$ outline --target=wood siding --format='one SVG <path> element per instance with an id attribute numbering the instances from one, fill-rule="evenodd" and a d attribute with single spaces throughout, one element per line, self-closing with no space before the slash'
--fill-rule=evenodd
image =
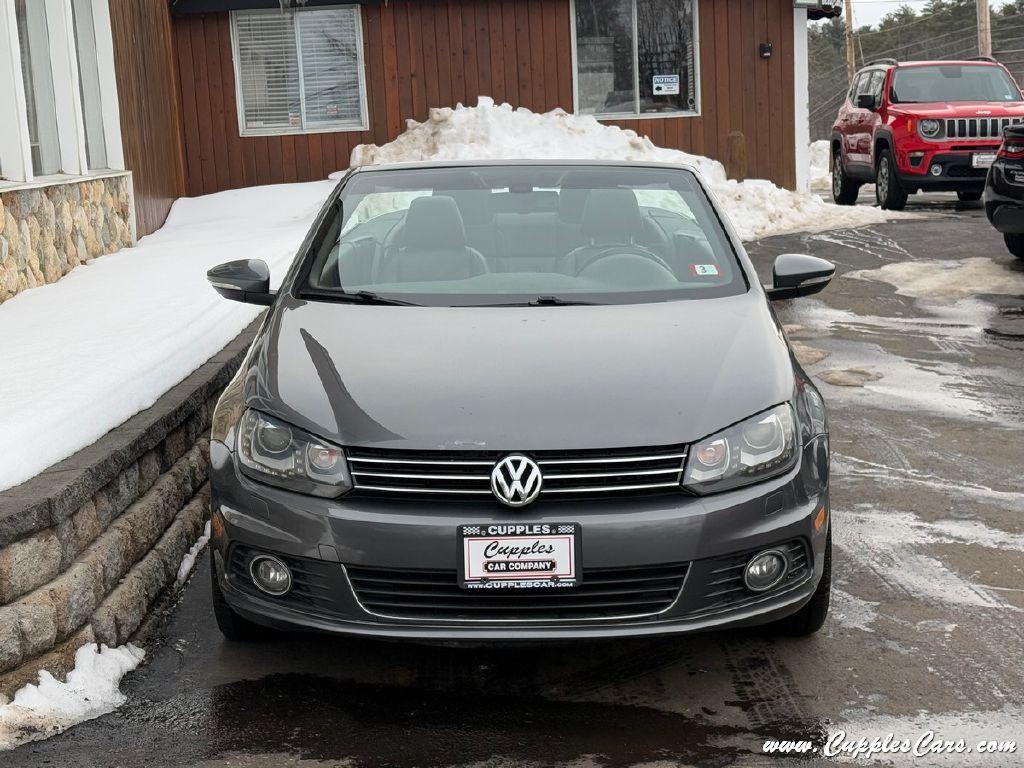
<path id="1" fill-rule="evenodd" d="M 162 225 L 174 200 L 185 193 L 184 158 L 181 135 L 180 98 L 177 83 L 173 33 L 166 0 L 109 0 L 125 166 L 132 172 L 135 199 L 137 235 L 141 236 L 152 232 Z"/>
<path id="2" fill-rule="evenodd" d="M 393 0 L 389 3 L 362 6 L 370 130 L 364 131 L 240 138 L 237 116 L 229 14 L 179 15 L 174 20 L 184 133 L 187 195 L 195 195 L 248 185 L 320 179 L 347 166 L 352 148 L 361 143 L 390 141 L 404 129 L 406 119 L 424 120 L 430 107 L 471 103 L 481 94 L 540 112 L 559 107 L 572 111 L 573 91 L 569 0 Z M 608 121 L 650 137 L 656 144 L 720 158 L 735 175 L 766 178 L 791 188 L 795 183 L 793 40 L 792 0 L 698 0 L 702 116 Z M 767 60 L 759 57 L 758 44 L 771 41 L 775 54 Z"/>

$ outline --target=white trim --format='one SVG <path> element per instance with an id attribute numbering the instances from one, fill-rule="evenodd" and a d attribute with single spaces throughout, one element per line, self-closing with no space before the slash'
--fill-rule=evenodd
<path id="1" fill-rule="evenodd" d="M 700 117 L 702 102 L 699 20 L 699 8 L 701 0 L 691 0 L 693 27 L 692 31 L 694 82 L 694 109 L 669 112 L 647 113 L 639 113 L 639 105 L 640 95 L 638 65 L 637 3 L 643 0 L 633 0 L 632 8 L 633 26 L 633 61 L 636 86 L 634 101 L 637 111 L 630 113 L 580 113 L 579 108 L 576 10 L 576 0 L 569 1 L 570 26 L 570 38 L 573 100 L 572 107 L 573 114 L 591 116 L 598 120 L 614 120 L 618 121 Z"/>
<path id="2" fill-rule="evenodd" d="M 122 177 L 131 178 L 131 172 L 123 170 L 109 170 L 107 171 L 98 171 L 84 175 L 58 174 L 34 177 L 31 181 L 23 182 L 15 182 L 0 178 L 0 193 L 4 193 L 56 186 L 78 184 L 99 179 Z M 134 218 L 133 205 L 132 209 L 131 218 Z"/>
<path id="3" fill-rule="evenodd" d="M 795 7 L 793 20 L 794 38 L 794 80 L 795 170 L 795 184 L 797 192 L 807 192 L 809 188 L 809 147 L 810 141 L 809 118 L 809 67 L 807 25 L 807 9 Z"/>
<path id="4" fill-rule="evenodd" d="M 321 6 L 310 8 L 298 7 L 286 11 L 272 10 L 230 11 L 230 29 L 233 72 L 235 83 L 235 102 L 239 135 L 243 137 L 316 134 L 366 131 L 370 129 L 369 110 L 365 77 L 366 59 L 364 46 L 362 5 L 340 4 L 332 6 Z M 239 47 L 237 31 L 237 18 L 239 13 L 252 14 L 314 13 L 321 10 L 350 9 L 355 12 L 357 22 L 355 26 L 360 112 L 360 121 L 359 125 L 347 124 L 319 124 L 315 127 L 301 126 L 297 128 L 274 127 L 262 129 L 247 128 L 246 124 L 239 64 Z M 301 110 L 299 119 L 304 120 L 305 106 L 305 90 L 303 86 L 303 72 L 301 56 L 301 38 L 299 24 L 294 24 L 294 31 L 296 38 L 296 62 L 299 70 Z"/>
<path id="5" fill-rule="evenodd" d="M 104 140 L 109 170 L 125 170 L 125 164 L 122 140 L 113 41 L 108 0 L 92 0 L 93 19 L 96 47 L 97 66 L 99 79 Z"/>
<path id="6" fill-rule="evenodd" d="M 0 0 L 0 185 L 6 180 L 16 183 L 32 182 L 33 174 L 27 115 L 27 107 L 21 70 L 20 53 L 14 4 L 12 0 Z"/>
<path id="7" fill-rule="evenodd" d="M 45 0 L 47 24 L 49 35 L 49 51 L 57 125 L 58 143 L 61 161 L 61 171 L 66 174 L 81 175 L 87 168 L 83 117 L 80 96 L 79 77 L 71 7 L 67 0 Z"/>

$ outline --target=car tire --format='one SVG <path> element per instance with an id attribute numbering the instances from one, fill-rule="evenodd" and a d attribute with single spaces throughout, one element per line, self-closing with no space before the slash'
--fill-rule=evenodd
<path id="1" fill-rule="evenodd" d="M 1024 259 L 1024 234 L 1004 234 L 1004 241 L 1011 254 L 1019 258 Z"/>
<path id="2" fill-rule="evenodd" d="M 772 623 L 768 627 L 771 634 L 795 637 L 806 637 L 814 634 L 820 630 L 824 624 L 829 610 L 831 591 L 831 575 L 832 541 L 830 529 L 826 542 L 823 571 L 817 586 L 809 602 L 794 614 Z"/>
<path id="3" fill-rule="evenodd" d="M 840 149 L 836 148 L 833 153 L 832 186 L 832 194 L 835 203 L 839 205 L 852 205 L 856 202 L 861 184 L 850 179 L 846 173 L 842 160 L 842 154 Z"/>
<path id="4" fill-rule="evenodd" d="M 219 630 L 227 640 L 235 642 L 254 642 L 268 639 L 273 635 L 273 631 L 249 621 L 238 614 L 228 605 L 223 595 L 218 579 L 214 554 L 211 550 L 210 557 L 210 568 L 213 611 Z"/>
<path id="5" fill-rule="evenodd" d="M 962 202 L 975 202 L 981 200 L 983 194 L 981 190 L 973 191 L 975 190 L 962 190 L 957 192 L 957 197 Z"/>
<path id="6" fill-rule="evenodd" d="M 876 197 L 877 203 L 882 209 L 891 210 L 901 210 L 905 207 L 908 196 L 901 186 L 896 174 L 896 169 L 890 150 L 883 148 L 876 166 Z"/>

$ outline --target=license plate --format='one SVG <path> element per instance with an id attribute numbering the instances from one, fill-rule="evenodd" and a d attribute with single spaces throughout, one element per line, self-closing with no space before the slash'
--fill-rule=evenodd
<path id="1" fill-rule="evenodd" d="M 1017 184 L 1024 185 L 1024 170 L 1009 170 L 1007 173 L 1009 179 L 1011 183 Z"/>
<path id="2" fill-rule="evenodd" d="M 459 586 L 465 589 L 494 590 L 545 588 L 567 588 L 579 585 L 583 576 L 580 567 L 581 547 L 581 526 L 577 523 L 493 523 L 474 525 L 470 524 L 457 526 L 459 568 Z"/>
<path id="3" fill-rule="evenodd" d="M 973 168 L 988 168 L 992 165 L 996 158 L 996 153 L 992 152 L 986 152 L 984 153 L 973 153 L 971 159 Z"/>

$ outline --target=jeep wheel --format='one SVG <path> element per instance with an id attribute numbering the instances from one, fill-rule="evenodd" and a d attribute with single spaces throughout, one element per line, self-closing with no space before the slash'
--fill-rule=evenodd
<path id="1" fill-rule="evenodd" d="M 880 208 L 891 210 L 902 210 L 906 204 L 908 195 L 902 188 L 896 175 L 891 153 L 888 149 L 883 149 L 879 158 L 876 170 L 876 199 Z"/>
<path id="2" fill-rule="evenodd" d="M 829 608 L 831 592 L 832 537 L 829 529 L 824 556 L 823 572 L 816 588 L 809 602 L 798 611 L 791 615 L 767 625 L 768 633 L 797 637 L 807 637 L 819 631 L 825 623 Z"/>
<path id="3" fill-rule="evenodd" d="M 1024 234 L 1004 234 L 1004 239 L 1006 246 L 1010 253 L 1019 258 L 1024 259 Z"/>
<path id="4" fill-rule="evenodd" d="M 861 185 L 848 177 L 843 166 L 841 150 L 837 147 L 833 153 L 832 188 L 833 199 L 837 205 L 852 205 L 856 202 Z"/>
<path id="5" fill-rule="evenodd" d="M 974 202 L 979 201 L 982 197 L 982 190 L 962 190 L 957 192 L 958 199 L 962 202 Z"/>

